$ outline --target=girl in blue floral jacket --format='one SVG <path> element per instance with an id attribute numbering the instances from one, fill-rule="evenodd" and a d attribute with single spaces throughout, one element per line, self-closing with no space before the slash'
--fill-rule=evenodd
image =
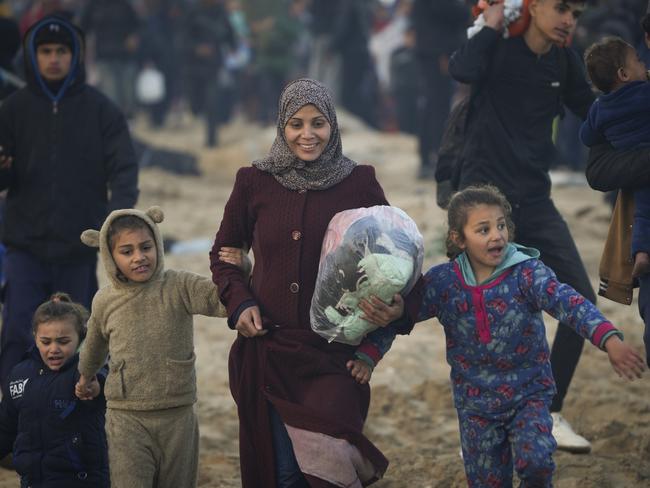
<path id="1" fill-rule="evenodd" d="M 512 486 L 513 466 L 525 486 L 551 487 L 554 464 L 552 458 L 556 445 L 551 433 L 552 423 L 549 406 L 555 392 L 542 314 L 542 310 L 569 324 L 579 334 L 607 353 L 614 369 L 620 376 L 630 379 L 640 376 L 645 366 L 639 354 L 622 342 L 622 333 L 606 320 L 596 307 L 568 285 L 558 282 L 554 273 L 540 261 L 538 251 L 508 242 L 513 234 L 509 203 L 494 186 L 468 187 L 456 194 L 449 204 L 447 247 L 451 262 L 433 267 L 425 276 L 425 292 L 417 321 L 437 317 L 446 333 L 447 360 L 450 365 L 455 407 L 458 412 L 462 450 L 469 487 Z M 382 356 L 389 348 L 395 336 L 395 328 L 387 327 L 375 331 L 368 336 L 365 354 L 374 359 Z"/>

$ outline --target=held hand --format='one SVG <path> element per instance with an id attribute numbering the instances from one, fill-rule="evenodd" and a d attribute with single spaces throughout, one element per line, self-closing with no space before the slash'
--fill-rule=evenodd
<path id="1" fill-rule="evenodd" d="M 95 375 L 90 381 L 83 375 L 80 375 L 79 380 L 75 387 L 75 395 L 81 400 L 91 400 L 98 396 L 100 391 L 100 386 Z"/>
<path id="2" fill-rule="evenodd" d="M 265 335 L 268 331 L 263 329 L 260 311 L 258 306 L 251 306 L 253 307 L 246 308 L 240 315 L 235 328 L 242 336 L 249 338 Z"/>
<path id="3" fill-rule="evenodd" d="M 244 252 L 242 249 L 233 247 L 221 247 L 219 251 L 219 260 L 236 266 L 241 268 L 243 263 L 244 257 Z"/>
<path id="4" fill-rule="evenodd" d="M 486 9 L 483 12 L 484 19 L 487 26 L 493 29 L 498 31 L 502 31 L 504 27 L 504 8 L 505 4 L 502 0 L 490 2 L 490 6 Z"/>
<path id="5" fill-rule="evenodd" d="M 88 384 L 86 388 L 88 398 L 86 399 L 93 399 L 97 397 L 100 393 L 101 388 L 98 380 L 96 376 L 94 376 L 90 382 Z"/>
<path id="6" fill-rule="evenodd" d="M 347 361 L 346 365 L 352 376 L 358 383 L 363 384 L 368 383 L 371 377 L 373 370 L 371 366 L 364 361 L 359 359 Z"/>
<path id="7" fill-rule="evenodd" d="M 359 306 L 364 313 L 362 318 L 373 324 L 384 327 L 395 320 L 399 319 L 404 313 L 404 301 L 400 294 L 395 294 L 393 298 L 393 302 L 389 305 L 384 302 L 375 296 L 371 296 L 370 299 L 364 299 L 359 302 Z"/>
<path id="8" fill-rule="evenodd" d="M 644 361 L 636 351 L 622 341 L 616 336 L 612 336 L 605 342 L 605 348 L 608 354 L 610 362 L 613 368 L 619 376 L 631 381 L 637 378 L 641 378 L 642 373 L 645 369 L 645 365 Z"/>

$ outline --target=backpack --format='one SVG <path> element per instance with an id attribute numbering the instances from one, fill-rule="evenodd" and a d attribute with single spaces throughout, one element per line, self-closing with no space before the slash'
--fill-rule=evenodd
<path id="1" fill-rule="evenodd" d="M 449 194 L 438 196 L 438 205 L 444 209 L 454 191 L 458 191 L 462 169 L 463 157 L 463 150 L 465 146 L 465 135 L 468 122 L 471 117 L 472 110 L 476 108 L 476 104 L 482 87 L 477 84 L 472 84 L 469 95 L 463 98 L 452 108 L 446 121 L 439 148 L 435 177 L 437 184 L 444 187 L 444 192 Z M 505 64 L 505 50 L 502 42 L 498 42 L 489 67 L 490 72 L 495 72 Z M 559 48 L 560 77 L 563 88 L 567 80 L 568 62 L 568 55 L 565 48 Z"/>

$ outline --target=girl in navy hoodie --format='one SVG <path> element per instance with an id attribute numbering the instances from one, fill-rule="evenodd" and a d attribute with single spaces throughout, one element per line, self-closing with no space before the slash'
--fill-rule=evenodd
<path id="1" fill-rule="evenodd" d="M 35 345 L 12 370 L 0 406 L 0 459 L 13 450 L 13 465 L 21 478 L 21 487 L 73 488 L 82 487 L 105 488 L 110 486 L 108 470 L 107 445 L 104 429 L 105 401 L 103 394 L 104 371 L 94 378 L 90 386 L 96 394 L 95 400 L 82 402 L 76 399 L 74 387 L 78 379 L 77 365 L 79 360 L 78 349 L 85 336 L 88 313 L 83 306 L 72 302 L 69 296 L 63 293 L 57 293 L 38 307 L 33 318 L 33 330 Z"/>

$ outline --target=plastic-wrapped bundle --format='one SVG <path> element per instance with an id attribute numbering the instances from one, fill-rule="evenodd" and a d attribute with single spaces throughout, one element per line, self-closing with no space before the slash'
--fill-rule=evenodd
<path id="1" fill-rule="evenodd" d="M 527 29 L 530 23 L 530 15 L 529 8 L 530 0 L 500 0 L 495 3 L 504 3 L 504 27 L 503 38 L 522 36 Z M 468 38 L 472 37 L 482 29 L 486 25 L 483 13 L 482 12 L 489 7 L 491 2 L 487 0 L 478 0 L 477 5 L 472 8 L 472 12 L 475 18 L 473 25 L 468 28 L 467 33 Z"/>
<path id="2" fill-rule="evenodd" d="M 399 208 L 387 206 L 375 206 L 368 208 L 353 209 L 337 213 L 329 223 L 322 246 L 318 274 L 310 312 L 312 329 L 327 340 L 357 345 L 367 333 L 375 329 L 374 325 L 361 318 L 364 312 L 357 305 L 361 299 L 374 295 L 389 304 L 396 293 L 406 294 L 411 290 L 420 274 L 423 260 L 423 240 L 414 221 Z"/>

